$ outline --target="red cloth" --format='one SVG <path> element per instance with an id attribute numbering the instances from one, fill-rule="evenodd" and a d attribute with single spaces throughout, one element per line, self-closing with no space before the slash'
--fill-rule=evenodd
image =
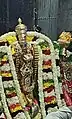
<path id="1" fill-rule="evenodd" d="M 62 87 L 64 99 L 66 103 L 67 106 L 72 106 L 72 93 L 68 92 L 66 88 L 65 89 L 65 85 L 68 86 L 68 91 L 70 87 L 71 89 L 72 85 L 71 86 L 72 82 L 69 83 L 68 81 L 64 81 Z"/>

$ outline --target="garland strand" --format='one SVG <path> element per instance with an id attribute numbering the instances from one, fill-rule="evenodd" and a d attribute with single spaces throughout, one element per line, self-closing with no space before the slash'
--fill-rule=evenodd
<path id="1" fill-rule="evenodd" d="M 6 115 L 7 119 L 12 119 L 12 118 L 8 109 L 7 102 L 6 104 L 6 99 L 3 86 L 2 79 L 1 75 L 0 77 L 0 88 L 1 100 L 3 105 L 4 111 Z"/>
<path id="2" fill-rule="evenodd" d="M 38 80 L 39 94 L 39 98 L 41 110 L 43 118 L 44 119 L 45 119 L 46 115 L 45 106 L 44 100 L 43 87 L 42 74 L 42 61 L 43 63 L 42 51 L 39 45 L 38 47 L 39 58 L 38 65 Z"/>
<path id="3" fill-rule="evenodd" d="M 17 94 L 18 97 L 22 107 L 25 108 L 25 103 L 22 97 L 22 92 L 21 94 L 20 86 L 18 81 L 17 76 L 15 69 L 14 63 L 12 58 L 10 46 L 8 49 L 7 47 L 8 58 L 9 56 L 9 61 L 11 69 L 12 75 L 13 75 L 13 79 L 15 86 Z M 25 110 L 25 115 L 26 115 L 25 119 L 30 119 L 30 116 L 28 112 L 26 111 Z"/>
<path id="4" fill-rule="evenodd" d="M 57 74 L 56 63 L 55 55 L 54 48 L 52 41 L 46 36 L 40 33 L 36 32 L 27 32 L 27 35 L 30 36 L 35 36 L 41 39 L 44 39 L 44 41 L 48 42 L 50 48 L 51 54 L 52 68 L 53 73 L 54 85 L 55 87 L 56 97 L 59 109 L 62 105 L 61 100 L 59 87 Z M 38 41 L 39 43 L 39 40 Z"/>

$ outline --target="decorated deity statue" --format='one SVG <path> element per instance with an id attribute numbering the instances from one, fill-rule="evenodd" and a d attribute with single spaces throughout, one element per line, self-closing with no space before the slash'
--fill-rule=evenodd
<path id="1" fill-rule="evenodd" d="M 16 57 L 16 62 L 15 60 L 16 64 L 15 62 L 16 66 L 16 71 L 18 76 L 18 80 L 19 79 L 22 90 L 22 92 L 28 96 L 28 92 L 29 94 L 30 92 L 32 97 L 32 92 L 34 87 L 34 83 L 31 82 L 34 82 L 30 80 L 34 80 L 32 78 L 33 69 L 32 66 L 33 56 L 31 54 L 30 50 L 27 46 L 26 39 L 26 31 L 27 29 L 25 25 L 21 24 L 21 19 L 19 19 L 19 25 L 15 27 L 17 28 L 15 29 L 16 33 L 18 42 L 17 46 L 15 47 L 16 55 L 15 53 Z"/>
<path id="2" fill-rule="evenodd" d="M 17 42 L 15 42 L 15 44 L 13 46 L 15 50 L 15 53 L 13 57 L 16 69 L 17 76 L 19 81 L 20 85 L 24 100 L 25 100 L 27 106 L 29 105 L 32 111 L 32 118 L 39 112 L 39 108 L 38 104 L 33 95 L 34 85 L 35 85 L 33 65 L 34 58 L 33 54 L 33 50 L 32 47 L 30 47 L 26 41 L 26 34 L 27 28 L 24 24 L 20 23 L 22 22 L 20 18 L 18 20 L 19 24 L 16 26 L 15 30 L 16 32 Z"/>

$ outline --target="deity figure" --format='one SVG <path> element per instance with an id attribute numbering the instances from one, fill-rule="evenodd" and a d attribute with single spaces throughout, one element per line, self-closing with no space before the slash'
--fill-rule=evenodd
<path id="1" fill-rule="evenodd" d="M 19 81 L 22 93 L 25 101 L 28 106 L 29 104 L 29 106 L 31 109 L 32 113 L 31 117 L 33 118 L 39 111 L 39 107 L 37 102 L 33 95 L 34 85 L 35 85 L 33 65 L 34 59 L 33 52 L 34 52 L 32 47 L 28 45 L 28 43 L 26 41 L 26 36 L 27 28 L 24 24 L 20 23 L 22 22 L 20 18 L 18 20 L 19 24 L 17 25 L 15 29 L 16 33 L 17 41 L 13 44 L 14 50 L 15 48 L 15 53 L 13 57 L 16 69 L 17 76 Z"/>

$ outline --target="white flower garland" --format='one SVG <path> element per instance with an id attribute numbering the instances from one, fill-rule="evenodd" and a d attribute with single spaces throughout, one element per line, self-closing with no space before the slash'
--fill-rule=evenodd
<path id="1" fill-rule="evenodd" d="M 38 84 L 39 90 L 38 88 L 39 92 L 39 98 L 41 110 L 43 118 L 44 119 L 45 119 L 46 115 L 45 107 L 44 98 L 43 89 L 43 85 L 42 72 L 42 61 L 43 63 L 42 51 L 39 45 L 38 48 L 39 57 L 38 66 Z"/>
<path id="2" fill-rule="evenodd" d="M 44 80 L 50 79 L 54 79 L 53 78 L 52 72 L 47 72 L 49 73 L 43 73 L 42 76 Z"/>
<path id="3" fill-rule="evenodd" d="M 26 116 L 24 114 L 23 112 L 18 113 L 14 118 L 14 119 L 25 119 L 24 117 Z M 27 119 L 27 118 L 26 119 Z"/>
<path id="4" fill-rule="evenodd" d="M 54 83 L 56 95 L 57 103 L 58 103 L 58 107 L 61 107 L 62 105 L 60 96 L 60 92 L 59 87 L 57 74 L 56 63 L 55 56 L 54 47 L 52 41 L 46 36 L 40 33 L 36 32 L 33 32 L 31 31 L 26 33 L 28 34 L 26 35 L 31 36 L 35 36 L 41 39 L 43 39 L 47 42 L 48 42 L 50 48 L 51 54 L 52 67 L 53 75 Z M 39 43 L 39 40 L 38 41 Z"/>
<path id="5" fill-rule="evenodd" d="M 71 54 L 72 56 L 72 52 L 71 52 L 67 50 L 67 56 L 68 58 Z"/>
<path id="6" fill-rule="evenodd" d="M 11 81 L 5 81 L 3 82 L 4 88 L 9 88 L 14 87 L 13 81 L 9 80 Z"/>
<path id="7" fill-rule="evenodd" d="M 9 32 L 4 34 L 0 36 L 0 41 L 4 40 L 7 36 L 16 36 L 16 34 L 13 30 L 13 32 Z"/>
<path id="8" fill-rule="evenodd" d="M 9 64 L 4 64 L 4 65 L 0 67 L 0 70 L 3 71 L 9 71 L 10 69 Z"/>
<path id="9" fill-rule="evenodd" d="M 15 97 L 9 98 L 7 99 L 8 103 L 9 106 L 13 104 L 19 103 L 18 97 L 16 95 Z"/>
<path id="10" fill-rule="evenodd" d="M 43 54 L 43 59 L 46 61 L 51 59 L 51 57 L 52 56 L 48 55 Z"/>
<path id="11" fill-rule="evenodd" d="M 60 77 L 60 68 L 61 67 L 57 66 L 57 76 Z"/>
<path id="12" fill-rule="evenodd" d="M 17 78 L 17 74 L 16 73 L 14 64 L 13 59 L 11 53 L 11 49 L 9 48 L 11 47 L 7 48 L 8 58 L 9 56 L 9 61 L 11 69 L 12 75 L 13 75 L 13 79 L 15 86 L 17 94 L 18 97 L 22 107 L 24 108 L 25 107 L 25 103 L 22 97 L 22 93 L 21 92 L 19 83 Z M 25 119 L 30 119 L 30 116 L 28 112 L 26 111 L 24 111 L 26 116 Z"/>
<path id="13" fill-rule="evenodd" d="M 12 119 L 12 118 L 8 109 L 7 102 L 6 104 L 6 99 L 3 86 L 2 79 L 1 75 L 0 77 L 0 90 L 1 100 L 3 105 L 4 111 L 6 115 L 7 119 Z"/>
<path id="14" fill-rule="evenodd" d="M 25 104 L 23 98 L 22 98 L 22 94 L 20 89 L 19 83 L 17 78 L 16 71 L 15 71 L 14 63 L 13 63 L 13 59 L 12 59 L 11 50 L 10 47 L 7 47 L 7 46 L 2 46 L 0 47 L 0 52 L 3 52 L 8 54 L 8 59 L 9 59 L 10 67 L 11 68 L 11 71 L 13 76 L 13 81 L 14 81 L 15 87 L 16 88 L 17 96 L 18 96 L 19 100 L 20 101 L 21 105 L 24 108 L 25 107 Z M 30 116 L 27 111 L 24 110 L 25 115 L 24 115 L 24 119 L 30 119 Z M 12 85 L 11 81 L 9 82 L 11 85 L 7 85 L 7 88 L 8 86 L 11 86 L 11 87 L 14 86 Z M 8 83 L 7 83 L 8 84 Z M 5 85 L 6 86 L 6 85 Z M 26 115 L 26 116 L 25 116 Z"/>
<path id="15" fill-rule="evenodd" d="M 57 49 L 55 49 L 55 59 L 59 59 L 59 50 Z"/>
<path id="16" fill-rule="evenodd" d="M 44 93 L 44 97 L 53 96 L 55 96 L 54 90 L 53 90 L 49 93 L 48 94 L 46 90 Z"/>
<path id="17" fill-rule="evenodd" d="M 0 119 L 5 119 L 5 116 L 3 112 L 0 116 Z"/>

